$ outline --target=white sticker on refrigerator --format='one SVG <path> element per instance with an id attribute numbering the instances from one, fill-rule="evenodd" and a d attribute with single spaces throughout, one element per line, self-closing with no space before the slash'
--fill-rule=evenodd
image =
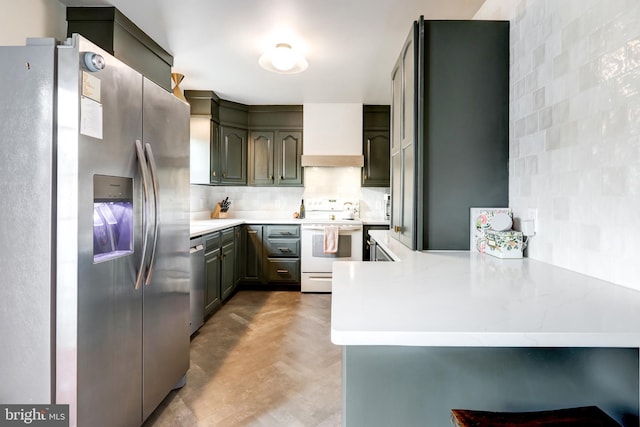
<path id="1" fill-rule="evenodd" d="M 86 97 L 81 97 L 80 133 L 94 138 L 101 139 L 103 138 L 103 111 L 102 104 Z"/>
<path id="2" fill-rule="evenodd" d="M 101 82 L 99 78 L 92 74 L 82 71 L 82 95 L 89 98 L 101 103 Z"/>

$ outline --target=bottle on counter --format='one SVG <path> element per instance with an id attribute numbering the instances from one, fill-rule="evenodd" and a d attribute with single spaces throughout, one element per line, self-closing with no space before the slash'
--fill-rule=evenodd
<path id="1" fill-rule="evenodd" d="M 300 219 L 304 219 L 305 217 L 305 212 L 304 199 L 302 199 L 299 211 L 299 217 Z"/>

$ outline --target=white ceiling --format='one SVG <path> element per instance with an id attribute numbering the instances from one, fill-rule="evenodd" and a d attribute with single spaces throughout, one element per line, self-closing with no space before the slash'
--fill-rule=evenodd
<path id="1" fill-rule="evenodd" d="M 59 0 L 66 5 L 113 5 L 164 48 L 174 56 L 173 71 L 185 74 L 182 89 L 212 90 L 225 99 L 248 104 L 350 103 L 390 104 L 390 72 L 413 21 L 423 15 L 428 19 L 471 19 L 485 0 L 178 0 Z M 259 67 L 258 58 L 269 43 L 286 42 L 303 52 L 309 63 L 309 68 L 301 74 L 289 75 L 271 73 Z M 288 34 L 288 39 L 284 40 L 277 34 Z"/>

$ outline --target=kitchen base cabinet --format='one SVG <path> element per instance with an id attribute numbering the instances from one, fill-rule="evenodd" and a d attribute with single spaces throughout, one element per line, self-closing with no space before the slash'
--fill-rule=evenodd
<path id="1" fill-rule="evenodd" d="M 267 225 L 265 228 L 265 236 L 263 248 L 266 266 L 267 280 L 270 283 L 281 283 L 300 284 L 300 226 L 296 225 Z"/>
<path id="2" fill-rule="evenodd" d="M 221 305 L 220 278 L 221 265 L 220 264 L 221 255 L 220 240 L 220 232 L 215 232 L 205 236 L 205 316 L 211 313 Z"/>
<path id="3" fill-rule="evenodd" d="M 276 282 L 283 283 L 300 283 L 300 263 L 299 259 L 277 259 L 269 258 L 267 261 L 266 274 L 267 272 L 267 282 L 272 283 Z"/>
<path id="4" fill-rule="evenodd" d="M 282 287 L 286 289 L 294 289 L 300 285 L 300 229 L 299 225 L 278 224 L 252 225 L 242 225 L 241 238 L 242 246 L 241 250 L 242 274 L 241 284 L 245 287 L 267 289 Z"/>
<path id="5" fill-rule="evenodd" d="M 205 316 L 210 314 L 222 304 L 222 303 L 231 296 L 236 287 L 235 276 L 235 264 L 236 260 L 235 251 L 235 232 L 234 228 L 223 229 L 209 234 L 204 237 L 205 243 L 205 252 L 204 256 L 205 268 Z"/>
<path id="6" fill-rule="evenodd" d="M 234 226 L 234 249 L 235 253 L 234 262 L 234 289 L 236 288 L 242 279 L 242 226 Z"/>
<path id="7" fill-rule="evenodd" d="M 232 294 L 235 289 L 235 282 L 234 278 L 235 272 L 235 235 L 233 227 L 222 231 L 222 244 L 220 253 L 221 261 L 220 282 L 221 290 L 221 298 L 223 302 Z"/>
<path id="8" fill-rule="evenodd" d="M 262 242 L 263 225 L 243 225 L 241 228 L 241 253 L 240 262 L 242 263 L 241 270 L 241 283 L 246 284 L 265 284 L 263 269 Z"/>

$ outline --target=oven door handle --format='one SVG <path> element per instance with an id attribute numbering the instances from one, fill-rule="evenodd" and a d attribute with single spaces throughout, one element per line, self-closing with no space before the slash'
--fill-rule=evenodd
<path id="1" fill-rule="evenodd" d="M 339 230 L 340 232 L 345 231 L 356 231 L 361 230 L 362 226 L 356 226 L 346 225 L 344 226 L 339 226 Z M 324 231 L 324 227 L 322 226 L 302 226 L 302 229 L 305 230 Z"/>

